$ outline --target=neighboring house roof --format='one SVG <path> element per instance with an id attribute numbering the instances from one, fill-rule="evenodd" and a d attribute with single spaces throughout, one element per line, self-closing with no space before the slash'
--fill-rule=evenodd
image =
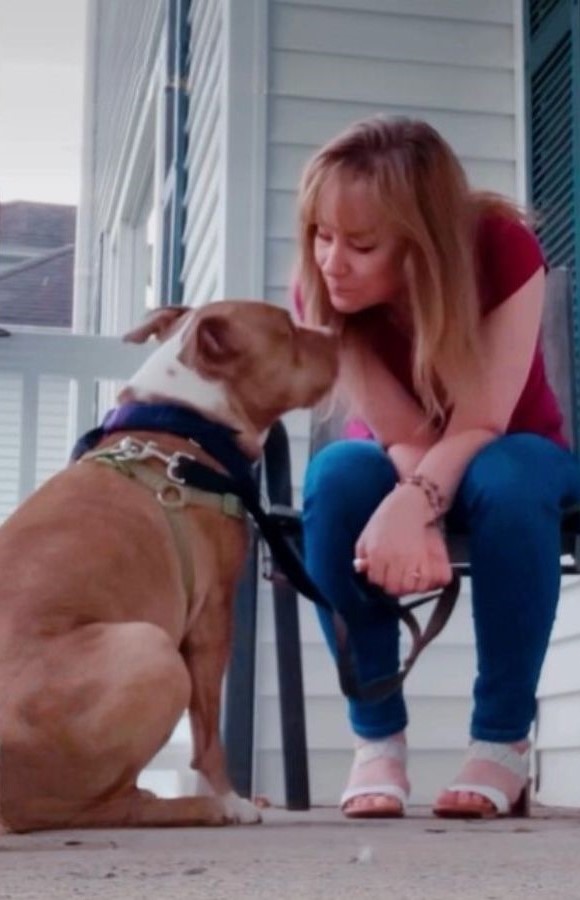
<path id="1" fill-rule="evenodd" d="M 17 266 L 7 272 L 0 274 L 0 323 L 60 327 L 70 327 L 72 320 L 72 295 L 74 252 L 74 246 L 70 245 L 47 255 Z"/>
<path id="2" fill-rule="evenodd" d="M 0 253 L 10 254 L 10 248 L 17 248 L 19 261 L 0 273 L 0 323 L 69 328 L 72 322 L 74 247 L 76 207 L 20 202 L 0 204 Z"/>
<path id="3" fill-rule="evenodd" d="M 46 251 L 75 243 L 76 206 L 19 201 L 0 204 L 0 246 L 10 244 L 21 244 L 31 248 Z"/>

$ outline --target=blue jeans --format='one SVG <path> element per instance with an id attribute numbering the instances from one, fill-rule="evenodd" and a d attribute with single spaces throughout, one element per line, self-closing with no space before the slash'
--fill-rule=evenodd
<path id="1" fill-rule="evenodd" d="M 479 452 L 468 465 L 447 518 L 449 526 L 469 533 L 477 664 L 471 734 L 476 739 L 509 743 L 525 738 L 536 713 L 535 694 L 557 606 L 560 581 L 560 525 L 562 508 L 580 501 L 580 467 L 572 454 L 546 438 L 533 434 L 513 434 L 496 439 Z M 346 621 L 361 681 L 365 683 L 396 672 L 399 665 L 399 622 L 383 605 L 364 598 L 351 578 L 355 542 L 375 508 L 397 483 L 397 473 L 387 454 L 373 441 L 349 440 L 329 444 L 312 459 L 306 477 L 303 516 L 306 566 L 311 576 Z M 362 737 L 377 738 L 396 733 L 408 724 L 402 691 L 380 702 L 349 701 L 349 715 L 353 731 Z M 334 633 L 329 614 L 317 609 L 328 645 L 334 653 Z"/>

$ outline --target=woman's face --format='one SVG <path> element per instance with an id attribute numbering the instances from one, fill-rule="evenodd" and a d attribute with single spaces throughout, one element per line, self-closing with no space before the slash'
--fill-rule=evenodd
<path id="1" fill-rule="evenodd" d="M 395 302 L 404 285 L 402 266 L 403 256 L 399 242 L 392 237 L 383 221 L 378 204 L 370 186 L 364 179 L 342 179 L 334 177 L 322 188 L 319 200 L 314 238 L 314 257 L 328 291 L 330 302 L 336 311 L 342 314 L 353 314 L 379 304 Z"/>

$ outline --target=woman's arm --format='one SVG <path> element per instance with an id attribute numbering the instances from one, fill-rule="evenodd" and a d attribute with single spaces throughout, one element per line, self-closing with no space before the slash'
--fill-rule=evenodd
<path id="1" fill-rule="evenodd" d="M 364 359 L 364 367 L 361 372 L 361 363 L 358 358 L 351 369 L 347 361 L 341 373 L 342 386 L 356 413 L 368 426 L 378 441 L 386 448 L 401 478 L 414 472 L 426 452 L 438 439 L 438 435 L 429 423 L 419 404 L 380 360 L 371 357 Z"/>
<path id="2" fill-rule="evenodd" d="M 482 336 L 484 368 L 475 368 L 449 387 L 453 402 L 453 411 L 446 430 L 424 455 L 415 472 L 434 483 L 448 508 L 466 468 L 477 452 L 496 437 L 504 433 L 527 380 L 539 332 L 545 285 L 544 269 L 540 268 L 509 298 L 487 316 L 483 323 Z M 365 559 L 368 578 L 393 594 L 409 593 L 420 584 L 421 589 L 441 582 L 449 573 L 449 566 L 431 559 L 426 526 L 434 520 L 434 510 L 425 492 L 416 484 L 402 484 L 384 500 L 370 519 L 357 542 L 356 555 Z M 416 572 L 421 572 L 420 583 L 414 578 Z"/>
<path id="3" fill-rule="evenodd" d="M 492 440 L 505 432 L 528 377 L 539 334 L 545 289 L 545 270 L 540 267 L 523 286 L 484 319 L 482 334 L 484 365 L 479 370 L 468 373 L 449 388 L 453 401 L 453 411 L 446 429 L 439 441 L 430 448 L 417 467 L 416 472 L 434 482 L 449 507 L 467 466 L 476 453 Z M 407 486 L 406 491 L 413 490 L 413 486 Z"/>

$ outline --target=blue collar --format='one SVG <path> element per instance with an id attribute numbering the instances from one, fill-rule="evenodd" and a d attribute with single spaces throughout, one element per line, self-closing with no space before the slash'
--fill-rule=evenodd
<path id="1" fill-rule="evenodd" d="M 169 433 L 193 440 L 200 444 L 207 453 L 218 461 L 235 477 L 251 477 L 251 463 L 238 447 L 235 441 L 236 430 L 231 427 L 211 421 L 201 414 L 192 409 L 174 404 L 154 404 L 130 402 L 107 412 L 100 426 L 86 433 L 76 442 L 71 455 L 72 460 L 77 460 L 85 453 L 93 449 L 106 435 L 119 431 L 156 431 Z"/>

